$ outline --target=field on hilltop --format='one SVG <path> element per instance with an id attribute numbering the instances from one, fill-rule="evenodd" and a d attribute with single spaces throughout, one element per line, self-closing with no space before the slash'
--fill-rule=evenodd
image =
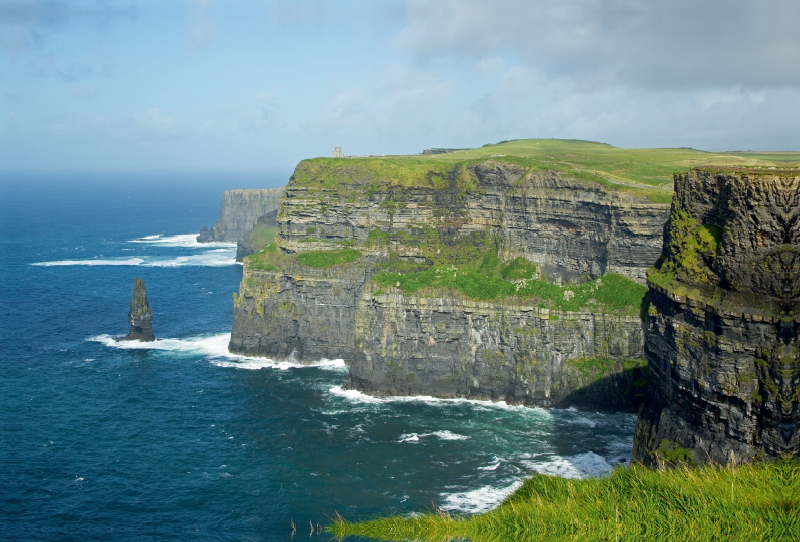
<path id="1" fill-rule="evenodd" d="M 800 166 L 800 152 L 756 152 L 742 151 L 714 153 L 687 148 L 625 149 L 592 141 L 547 139 L 521 139 L 485 145 L 479 148 L 459 150 L 438 154 L 405 155 L 335 158 L 319 158 L 302 161 L 295 173 L 294 182 L 298 186 L 308 185 L 333 188 L 342 179 L 366 182 L 383 181 L 402 186 L 423 186 L 447 179 L 456 166 L 491 160 L 516 163 L 533 171 L 553 170 L 571 177 L 599 183 L 609 188 L 639 193 L 655 202 L 666 203 L 670 200 L 674 173 L 697 167 L 710 166 L 795 168 Z"/>

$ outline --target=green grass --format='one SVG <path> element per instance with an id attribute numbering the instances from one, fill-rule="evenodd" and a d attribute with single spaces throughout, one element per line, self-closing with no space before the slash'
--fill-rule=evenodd
<path id="1" fill-rule="evenodd" d="M 257 252 L 262 250 L 273 243 L 278 233 L 278 227 L 270 227 L 257 224 L 254 227 L 252 232 L 248 239 L 247 244 L 252 249 Z"/>
<path id="2" fill-rule="evenodd" d="M 598 280 L 578 285 L 561 286 L 541 280 L 528 280 L 515 284 L 497 275 L 460 269 L 456 267 L 436 267 L 425 271 L 414 273 L 399 273 L 383 271 L 373 276 L 373 281 L 380 286 L 400 288 L 406 295 L 426 289 L 449 289 L 458 291 L 467 297 L 478 300 L 501 300 L 515 296 L 524 299 L 539 301 L 549 308 L 564 311 L 580 311 L 583 307 L 599 309 L 604 312 L 634 315 L 638 314 L 646 288 L 632 280 L 617 274 L 610 273 Z M 521 268 L 532 273 L 531 268 L 519 263 L 512 262 L 501 270 L 507 274 L 522 273 Z"/>
<path id="3" fill-rule="evenodd" d="M 575 140 L 524 139 L 503 142 L 478 148 L 437 155 L 425 155 L 347 158 L 343 159 L 321 158 L 305 160 L 299 164 L 294 175 L 294 185 L 310 188 L 338 188 L 343 184 L 363 187 L 369 197 L 370 191 L 389 185 L 401 187 L 417 186 L 437 189 L 454 188 L 460 191 L 471 191 L 475 186 L 475 180 L 464 165 L 492 160 L 517 164 L 529 171 L 553 170 L 575 178 L 597 182 L 611 188 L 639 194 L 657 203 L 670 203 L 672 191 L 672 175 L 694 167 L 711 166 L 792 168 L 800 166 L 800 152 L 745 152 L 711 153 L 688 148 L 646 149 L 624 149 L 601 143 Z"/>
<path id="4" fill-rule="evenodd" d="M 362 254 L 360 251 L 353 249 L 341 249 L 343 250 L 321 251 L 313 251 L 302 253 L 297 256 L 297 261 L 302 265 L 317 268 L 328 268 L 353 262 L 361 258 Z"/>
<path id="5" fill-rule="evenodd" d="M 615 469 L 608 477 L 579 480 L 537 475 L 529 479 L 496 509 L 480 515 L 460 516 L 437 511 L 411 516 L 380 517 L 352 523 L 338 516 L 325 531 L 340 539 L 352 536 L 391 541 L 415 540 L 428 542 L 462 540 L 477 542 L 547 541 L 682 540 L 703 541 L 724 540 L 745 541 L 764 540 L 787 541 L 800 539 L 800 465 L 796 461 L 784 460 L 772 463 L 761 463 L 733 468 L 713 466 L 651 470 L 639 465 Z"/>

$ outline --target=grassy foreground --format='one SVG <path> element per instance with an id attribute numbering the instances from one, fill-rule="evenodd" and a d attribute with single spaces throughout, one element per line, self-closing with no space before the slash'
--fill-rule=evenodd
<path id="1" fill-rule="evenodd" d="M 640 466 L 615 469 L 609 477 L 579 480 L 537 475 L 530 479 L 496 509 L 476 516 L 454 516 L 438 511 L 412 516 L 378 518 L 352 523 L 338 517 L 326 531 L 339 539 L 352 536 L 391 541 L 409 540 L 430 541 L 469 540 L 476 542 L 581 540 L 772 540 L 779 541 L 800 540 L 800 463 L 789 460 L 741 466 L 737 468 L 710 466 L 693 469 L 682 468 L 653 470 Z"/>

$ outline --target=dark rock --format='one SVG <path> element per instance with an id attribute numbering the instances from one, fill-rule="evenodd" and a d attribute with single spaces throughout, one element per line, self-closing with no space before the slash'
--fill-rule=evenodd
<path id="1" fill-rule="evenodd" d="M 209 230 L 206 225 L 203 225 L 201 229 L 199 234 L 196 239 L 198 243 L 210 243 L 214 241 L 213 235 L 212 231 Z"/>
<path id="2" fill-rule="evenodd" d="M 145 342 L 155 341 L 152 329 L 152 312 L 147 301 L 145 283 L 140 279 L 136 277 L 132 297 L 129 314 L 130 330 L 123 340 L 137 340 Z"/>
<path id="3" fill-rule="evenodd" d="M 638 421 L 634 445 L 634 459 L 650 465 L 679 458 L 701 463 L 711 461 L 723 464 L 800 453 L 800 260 L 800 177 L 797 172 L 756 171 L 741 173 L 726 171 L 693 171 L 675 177 L 675 192 L 662 258 L 648 277 L 648 316 L 645 326 L 645 353 L 650 367 L 652 387 Z"/>

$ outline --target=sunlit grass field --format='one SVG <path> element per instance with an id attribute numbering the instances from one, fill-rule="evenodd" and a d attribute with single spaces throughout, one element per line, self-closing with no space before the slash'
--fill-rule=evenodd
<path id="1" fill-rule="evenodd" d="M 371 539 L 398 541 L 404 540 L 435 541 L 469 540 L 474 542 L 636 540 L 695 541 L 731 540 L 736 541 L 800 541 L 800 464 L 789 459 L 776 462 L 747 465 L 734 468 L 714 466 L 653 470 L 637 465 L 616 469 L 608 477 L 578 480 L 541 475 L 532 477 L 498 507 L 486 513 L 472 516 L 455 516 L 436 510 L 409 516 L 381 517 L 352 522 L 338 516 L 326 530 L 338 539 L 355 536 Z"/>
<path id="2" fill-rule="evenodd" d="M 800 152 L 755 152 L 741 151 L 713 153 L 687 148 L 639 149 L 625 149 L 592 141 L 544 139 L 521 139 L 486 145 L 476 149 L 460 150 L 442 154 L 374 157 L 322 158 L 303 161 L 303 168 L 296 171 L 296 183 L 331 188 L 337 184 L 333 171 L 355 180 L 367 178 L 403 186 L 427 185 L 446 178 L 455 165 L 494 159 L 515 163 L 534 171 L 553 170 L 576 178 L 598 182 L 610 188 L 641 194 L 658 203 L 668 203 L 671 197 L 673 174 L 701 166 L 800 168 Z"/>

